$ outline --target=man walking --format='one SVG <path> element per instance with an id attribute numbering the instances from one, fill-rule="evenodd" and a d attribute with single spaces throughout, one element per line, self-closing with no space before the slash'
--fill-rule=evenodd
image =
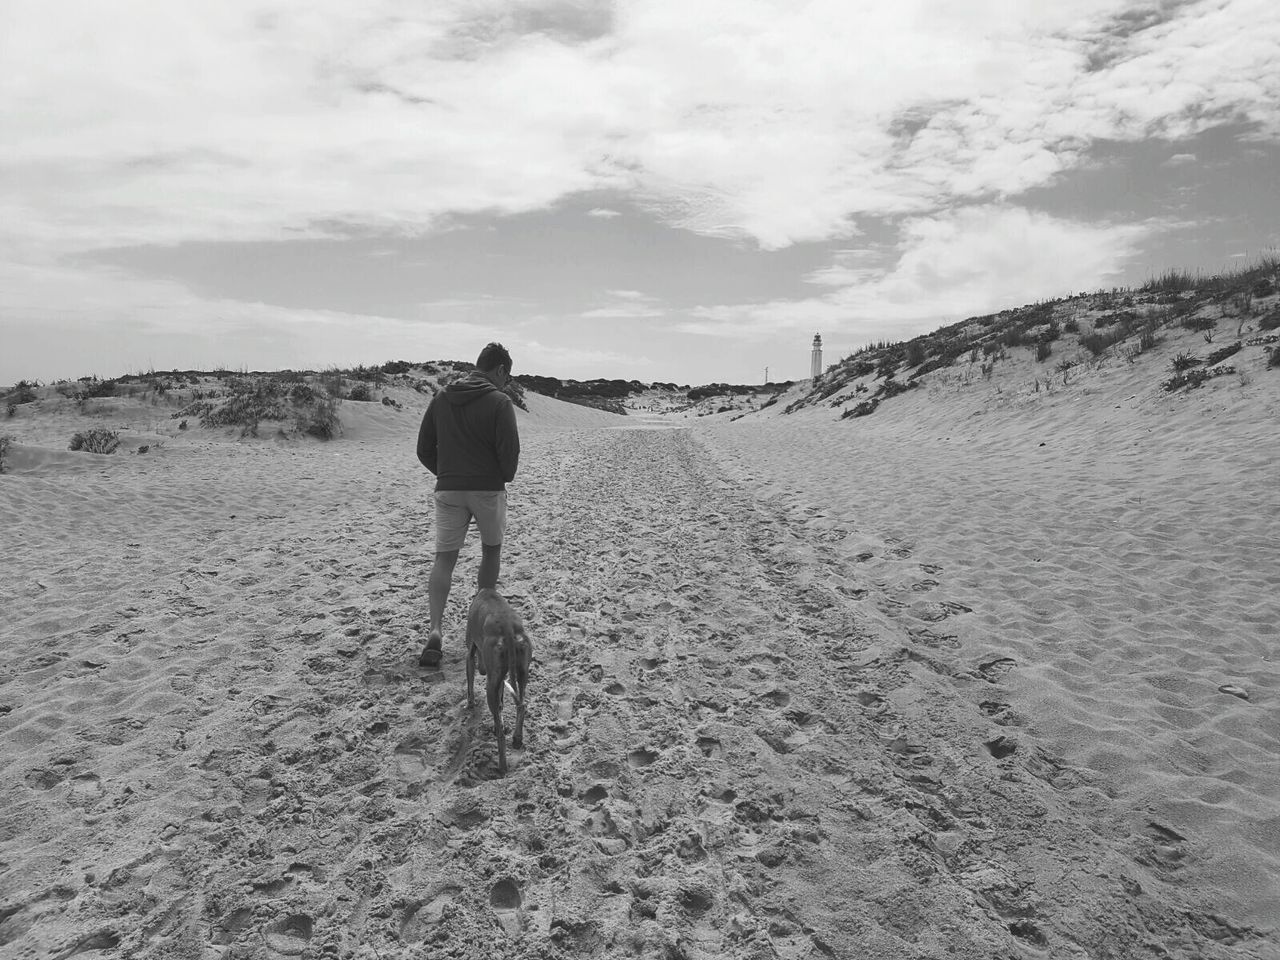
<path id="1" fill-rule="evenodd" d="M 476 522 L 482 545 L 482 557 L 478 574 L 478 589 L 495 587 L 499 575 L 501 550 L 506 523 L 506 483 L 514 479 L 519 459 L 519 441 L 514 405 L 502 390 L 510 380 L 512 358 L 500 343 L 488 343 L 480 353 L 474 372 L 445 388 L 432 399 L 421 424 L 417 446 L 417 458 L 437 477 L 434 494 L 436 552 L 429 583 L 430 626 L 428 640 L 418 662 L 424 666 L 439 666 L 442 654 L 442 621 L 459 552 L 472 519 Z"/>

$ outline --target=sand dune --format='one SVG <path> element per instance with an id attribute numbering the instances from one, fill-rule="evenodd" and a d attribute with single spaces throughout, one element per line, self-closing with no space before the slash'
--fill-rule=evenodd
<path id="1" fill-rule="evenodd" d="M 1275 393 L 1243 398 L 1224 387 L 1181 402 L 1098 381 L 1092 389 L 1136 397 L 1128 406 L 1070 399 L 970 416 L 975 395 L 919 392 L 863 421 L 832 423 L 813 415 L 715 426 L 625 418 L 531 396 L 501 589 L 522 609 L 537 643 L 526 743 L 502 780 L 483 710 L 466 710 L 460 641 L 469 585 L 456 585 L 442 670 L 418 668 L 430 550 L 429 479 L 412 455 L 421 399 L 401 411 L 364 406 L 338 442 L 240 441 L 192 430 L 145 455 L 62 454 L 67 422 L 20 422 L 13 474 L 0 477 L 0 520 L 13 547 L 0 594 L 8 659 L 0 674 L 0 954 L 17 957 L 1072 957 L 1276 957 L 1280 798 L 1275 664 L 1277 496 L 1271 447 Z M 475 576 L 474 543 L 459 564 L 459 579 Z"/>

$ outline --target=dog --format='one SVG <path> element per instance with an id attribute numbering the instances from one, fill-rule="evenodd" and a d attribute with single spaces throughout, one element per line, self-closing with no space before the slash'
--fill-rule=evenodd
<path id="1" fill-rule="evenodd" d="M 480 672 L 486 677 L 487 699 L 493 718 L 493 729 L 497 742 L 499 775 L 505 775 L 507 771 L 504 728 L 501 716 L 504 684 L 511 690 L 516 704 L 516 721 L 511 743 L 515 747 L 522 746 L 526 704 L 526 689 L 532 655 L 532 643 L 525 631 L 522 619 L 504 598 L 494 589 L 486 588 L 478 591 L 469 609 L 467 631 L 467 685 L 468 707 L 475 708 L 474 679 L 478 656 L 480 663 Z"/>

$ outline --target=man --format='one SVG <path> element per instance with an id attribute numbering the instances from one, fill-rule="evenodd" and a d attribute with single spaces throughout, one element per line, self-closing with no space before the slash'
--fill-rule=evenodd
<path id="1" fill-rule="evenodd" d="M 422 666 L 439 666 L 442 654 L 442 621 L 451 586 L 454 568 L 470 522 L 474 519 L 481 538 L 482 556 L 478 574 L 478 589 L 495 587 L 499 575 L 501 550 L 506 522 L 506 483 L 514 479 L 519 459 L 519 441 L 514 405 L 502 390 L 510 380 L 512 358 L 500 343 L 488 343 L 480 353 L 474 372 L 445 388 L 432 399 L 421 424 L 417 447 L 417 458 L 437 477 L 434 496 L 436 552 L 429 583 L 429 637 L 419 661 Z"/>

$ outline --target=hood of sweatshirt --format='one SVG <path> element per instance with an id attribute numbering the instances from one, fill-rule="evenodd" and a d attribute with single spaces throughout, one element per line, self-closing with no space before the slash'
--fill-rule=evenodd
<path id="1" fill-rule="evenodd" d="M 445 397 L 455 405 L 465 405 L 491 392 L 497 392 L 497 388 L 488 380 L 477 373 L 471 373 L 462 379 L 449 384 L 444 391 Z"/>

